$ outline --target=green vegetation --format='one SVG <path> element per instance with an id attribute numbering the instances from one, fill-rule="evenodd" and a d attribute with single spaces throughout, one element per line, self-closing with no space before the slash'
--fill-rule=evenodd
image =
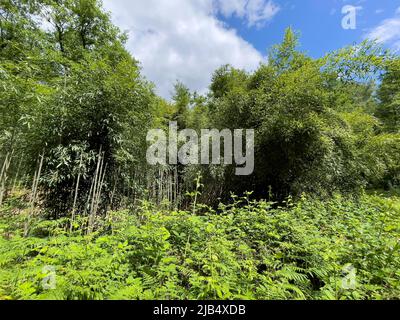
<path id="1" fill-rule="evenodd" d="M 51 221 L 39 218 L 33 222 L 30 238 L 23 238 L 23 220 L 12 202 L 2 210 L 0 262 L 0 298 L 5 299 L 397 299 L 400 295 L 400 199 L 375 196 L 364 196 L 352 200 L 336 197 L 324 202 L 304 198 L 295 204 L 288 200 L 282 208 L 271 202 L 236 198 L 230 206 L 220 205 L 216 211 L 199 205 L 194 216 L 192 211 L 173 211 L 154 208 L 150 203 L 144 203 L 134 212 L 127 210 L 110 213 L 94 233 L 85 236 L 84 221 L 75 222 L 73 232 L 69 232 L 69 219 Z M 56 290 L 44 290 L 42 284 L 46 275 L 42 268 L 48 264 L 56 268 Z M 348 264 L 356 268 L 356 282 L 351 289 L 343 289 Z"/>
<path id="2" fill-rule="evenodd" d="M 314 60 L 298 49 L 300 39 L 292 29 L 288 28 L 282 42 L 271 48 L 268 61 L 252 73 L 225 65 L 214 72 L 207 95 L 192 92 L 181 82 L 176 83 L 172 102 L 155 95 L 153 85 L 141 75 L 140 64 L 125 50 L 126 35 L 113 25 L 98 0 L 2 0 L 0 9 L 0 299 L 400 299 L 400 118 L 400 58 L 371 42 L 350 46 Z M 149 129 L 167 128 L 170 121 L 177 121 L 179 129 L 255 129 L 255 173 L 247 177 L 234 176 L 234 165 L 150 166 L 146 160 L 146 135 Z M 48 280 L 48 267 L 54 268 L 57 284 L 52 290 L 42 283 Z"/>

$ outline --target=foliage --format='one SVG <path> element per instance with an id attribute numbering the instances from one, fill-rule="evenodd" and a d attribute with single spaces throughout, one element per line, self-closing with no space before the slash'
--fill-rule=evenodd
<path id="1" fill-rule="evenodd" d="M 379 89 L 378 94 L 381 104 L 376 112 L 377 116 L 381 118 L 389 131 L 394 132 L 399 132 L 400 124 L 400 59 L 398 58 L 387 62 L 386 67 L 386 72 L 382 78 L 382 83 Z"/>
<path id="2" fill-rule="evenodd" d="M 375 44 L 366 42 L 334 52 L 321 59 L 313 60 L 297 50 L 299 36 L 288 28 L 282 43 L 273 47 L 270 52 L 268 65 L 262 65 L 253 73 L 247 73 L 229 66 L 220 67 L 214 74 L 211 87 L 212 94 L 209 103 L 209 121 L 216 128 L 246 128 L 255 130 L 255 173 L 250 177 L 234 178 L 231 166 L 224 169 L 224 191 L 221 195 L 225 200 L 231 191 L 241 194 L 247 190 L 252 190 L 256 198 L 264 197 L 271 190 L 281 200 L 289 195 L 298 196 L 305 191 L 324 198 L 336 192 L 347 193 L 356 193 L 369 186 L 396 184 L 397 169 L 398 150 L 395 145 L 398 137 L 395 131 L 390 138 L 376 113 L 380 104 L 381 109 L 388 108 L 375 98 L 377 76 L 384 74 L 384 81 L 379 91 L 389 92 L 398 77 L 394 71 L 385 71 L 386 65 L 394 66 L 394 61 L 390 55 Z M 218 178 L 207 183 L 206 189 L 212 190 Z M 372 145 L 385 153 L 370 152 Z M 393 101 L 388 95 L 387 99 L 393 106 Z"/>
<path id="3" fill-rule="evenodd" d="M 142 76 L 140 65 L 124 47 L 128 36 L 114 26 L 99 0 L 1 0 L 0 9 L 0 299 L 360 299 L 398 299 L 400 295 L 400 204 L 397 188 L 400 184 L 400 59 L 373 42 L 366 41 L 330 53 L 316 60 L 299 51 L 299 34 L 288 27 L 282 42 L 269 49 L 268 60 L 251 73 L 225 64 L 213 73 L 208 94 L 198 94 L 179 81 L 175 85 L 171 102 L 155 95 L 153 85 Z M 146 159 L 146 135 L 150 128 L 168 129 L 170 121 L 177 122 L 179 129 L 255 129 L 255 173 L 246 177 L 235 177 L 232 165 L 148 166 Z M 57 283 L 53 289 L 47 286 L 54 270 Z M 387 197 L 372 194 L 374 189 L 380 189 Z"/>
<path id="4" fill-rule="evenodd" d="M 127 178 L 121 174 L 122 168 L 140 166 L 145 169 L 146 132 L 152 124 L 155 95 L 150 84 L 141 76 L 138 64 L 123 47 L 125 36 L 111 23 L 109 15 L 103 10 L 99 0 L 75 1 L 22 1 L 6 0 L 2 6 L 2 24 L 1 29 L 2 49 L 0 55 L 1 118 L 0 123 L 0 149 L 2 154 L 13 153 L 14 157 L 23 160 L 23 173 L 33 177 L 36 169 L 38 156 L 44 154 L 43 176 L 39 177 L 41 193 L 48 207 L 57 215 L 63 215 L 65 210 L 72 207 L 73 201 L 70 190 L 75 189 L 79 174 L 83 175 L 78 191 L 78 205 L 80 209 L 87 199 L 97 162 L 92 159 L 102 150 L 107 167 L 106 190 L 111 194 L 112 185 L 118 180 L 120 189 L 127 189 Z M 15 174 L 18 165 L 14 164 L 10 170 Z M 47 23 L 44 28 L 43 21 Z"/>
<path id="5" fill-rule="evenodd" d="M 289 198 L 282 207 L 275 203 L 234 197 L 230 205 L 220 205 L 217 211 L 199 205 L 197 213 L 181 211 L 161 211 L 144 202 L 137 212 L 126 211 L 110 212 L 107 221 L 93 234 L 83 237 L 77 227 L 69 234 L 66 220 L 50 221 L 39 219 L 35 221 L 32 234 L 27 238 L 22 238 L 21 221 L 7 209 L 2 212 L 0 264 L 0 298 L 5 299 L 327 299 L 397 299 L 400 293 L 399 270 L 400 198 L 385 198 L 373 195 L 351 200 L 338 196 L 325 202 L 304 198 L 295 205 Z M 43 280 L 47 277 L 45 266 L 55 267 L 56 287 L 50 290 L 43 287 Z M 356 270 L 356 282 L 350 289 L 344 285 L 349 264 Z"/>

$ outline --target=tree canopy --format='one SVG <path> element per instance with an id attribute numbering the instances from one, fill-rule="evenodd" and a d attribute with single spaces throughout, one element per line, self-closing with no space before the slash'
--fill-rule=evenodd
<path id="1" fill-rule="evenodd" d="M 177 80 L 171 102 L 157 97 L 153 90 L 154 86 L 141 75 L 140 65 L 125 48 L 126 35 L 114 26 L 98 0 L 48 0 L 44 1 L 4 0 L 1 8 L 0 79 L 1 93 L 0 146 L 3 155 L 12 154 L 16 159 L 10 169 L 12 173 L 32 180 L 38 170 L 40 156 L 45 157 L 40 182 L 44 199 L 53 212 L 63 213 L 77 201 L 83 208 L 94 187 L 93 176 L 100 170 L 105 170 L 102 191 L 105 209 L 113 202 L 140 196 L 156 197 L 159 202 L 165 197 L 184 204 L 185 190 L 192 187 L 199 172 L 204 178 L 203 201 L 211 204 L 221 197 L 226 198 L 233 192 L 241 194 L 251 190 L 256 198 L 265 198 L 272 192 L 278 199 L 308 193 L 323 197 L 339 192 L 355 192 L 372 186 L 389 187 L 399 182 L 399 136 L 400 66 L 398 58 L 373 43 L 367 42 L 341 49 L 315 60 L 299 50 L 299 34 L 288 27 L 281 43 L 271 47 L 267 61 L 251 73 L 225 64 L 213 73 L 208 94 L 202 95 L 192 91 Z M 255 129 L 255 173 L 247 177 L 235 177 L 232 166 L 150 167 L 146 161 L 146 132 L 153 128 L 167 128 L 170 121 L 176 121 L 181 129 Z M 75 188 L 80 196 L 74 201 Z"/>

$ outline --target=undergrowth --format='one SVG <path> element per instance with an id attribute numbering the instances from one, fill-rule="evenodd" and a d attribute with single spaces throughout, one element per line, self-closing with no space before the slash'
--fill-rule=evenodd
<path id="1" fill-rule="evenodd" d="M 87 222 L 81 217 L 76 219 L 71 233 L 68 219 L 50 221 L 39 218 L 34 219 L 28 237 L 23 237 L 25 208 L 11 200 L 1 209 L 0 228 L 0 299 L 259 299 L 400 299 L 400 201 L 397 197 L 385 198 L 374 195 L 366 195 L 357 200 L 338 197 L 323 202 L 304 198 L 295 204 L 288 200 L 282 207 L 270 202 L 236 198 L 232 205 L 222 205 L 216 210 L 201 206 L 189 211 L 160 210 L 145 201 L 138 210 L 110 212 L 93 233 L 87 236 L 80 227 Z M 54 271 L 53 288 L 46 287 L 49 269 Z"/>

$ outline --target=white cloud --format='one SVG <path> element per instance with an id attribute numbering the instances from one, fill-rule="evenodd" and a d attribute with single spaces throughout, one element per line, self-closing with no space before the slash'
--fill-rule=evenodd
<path id="1" fill-rule="evenodd" d="M 376 40 L 380 43 L 389 45 L 392 49 L 396 51 L 400 50 L 400 6 L 396 12 L 395 16 L 392 18 L 383 20 L 380 24 L 371 30 L 365 37 L 372 40 Z"/>
<path id="2" fill-rule="evenodd" d="M 256 0 L 242 1 L 238 0 L 126 0 L 104 0 L 104 7 L 112 13 L 113 22 L 123 30 L 129 32 L 128 50 L 141 62 L 144 75 L 156 84 L 158 93 L 168 99 L 174 83 L 177 79 L 181 80 L 193 90 L 205 92 L 209 84 L 212 72 L 221 65 L 228 63 L 236 67 L 251 70 L 256 68 L 265 58 L 254 47 L 239 36 L 235 30 L 229 28 L 215 17 L 217 12 L 225 16 L 235 15 L 247 20 L 248 25 L 257 25 L 272 18 L 278 9 L 272 1 Z"/>
<path id="3" fill-rule="evenodd" d="M 216 0 L 214 4 L 217 6 L 217 10 L 218 10 L 225 16 L 237 15 L 237 16 L 242 18 L 245 17 L 246 13 L 246 8 L 247 0 L 229 0 L 231 1 Z"/>
<path id="4" fill-rule="evenodd" d="M 249 1 L 246 7 L 248 23 L 250 27 L 254 25 L 261 26 L 266 21 L 270 20 L 279 12 L 280 8 L 279 6 L 275 5 L 272 1 L 268 1 L 266 4 L 264 0 L 249 0 Z"/>
<path id="5" fill-rule="evenodd" d="M 280 7 L 271 0 L 268 1 L 264 0 L 215 0 L 214 3 L 218 8 L 218 9 L 223 15 L 228 16 L 235 15 L 246 20 L 249 27 L 255 26 L 259 27 L 263 26 L 266 22 L 270 20 L 280 11 Z"/>

